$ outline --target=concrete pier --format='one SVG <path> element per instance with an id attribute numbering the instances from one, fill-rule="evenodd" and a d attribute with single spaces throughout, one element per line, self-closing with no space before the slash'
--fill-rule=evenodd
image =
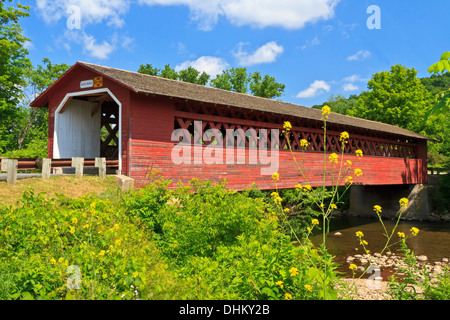
<path id="1" fill-rule="evenodd" d="M 381 216 L 387 218 L 394 219 L 400 211 L 399 199 L 406 198 L 409 200 L 408 206 L 402 214 L 402 218 L 413 220 L 418 220 L 423 221 L 429 219 L 432 212 L 432 207 L 429 193 L 428 186 L 423 184 L 414 184 L 410 185 L 380 185 L 376 186 L 352 185 L 350 193 L 350 200 L 349 215 L 372 217 L 377 217 L 373 209 L 374 204 L 382 207 L 382 212 Z"/>

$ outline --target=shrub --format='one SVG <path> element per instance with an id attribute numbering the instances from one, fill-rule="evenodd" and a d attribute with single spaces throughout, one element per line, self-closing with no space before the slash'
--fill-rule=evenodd
<path id="1" fill-rule="evenodd" d="M 167 269 L 167 265 L 162 261 L 157 248 L 148 240 L 147 231 L 139 227 L 134 218 L 124 214 L 119 205 L 113 201 L 96 197 L 85 197 L 75 200 L 61 196 L 57 199 L 45 200 L 43 195 L 26 192 L 23 196 L 21 205 L 15 208 L 9 207 L 0 208 L 0 299 L 132 299 L 141 298 L 172 299 L 188 297 L 190 289 L 172 272 Z"/>

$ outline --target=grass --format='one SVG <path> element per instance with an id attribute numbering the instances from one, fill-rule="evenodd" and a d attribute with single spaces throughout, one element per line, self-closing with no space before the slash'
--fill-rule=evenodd
<path id="1" fill-rule="evenodd" d="M 21 179 L 17 181 L 16 185 L 12 186 L 7 184 L 6 181 L 0 181 L 0 204 L 5 205 L 15 205 L 21 198 L 24 191 L 33 190 L 35 194 L 45 193 L 45 198 L 52 198 L 58 194 L 62 194 L 70 198 L 74 198 L 75 199 L 85 195 L 91 194 L 100 195 L 110 190 L 114 189 L 116 185 L 114 177 L 108 177 L 104 180 L 96 176 L 85 176 L 80 179 L 73 176 L 54 176 L 47 180 L 37 178 Z"/>

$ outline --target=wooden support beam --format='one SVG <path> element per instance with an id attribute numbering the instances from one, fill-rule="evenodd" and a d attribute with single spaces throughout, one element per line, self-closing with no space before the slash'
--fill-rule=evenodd
<path id="1" fill-rule="evenodd" d="M 62 114 L 70 103 L 73 98 L 72 96 L 70 97 L 69 97 L 66 103 L 61 109 L 59 112 L 61 114 Z"/>

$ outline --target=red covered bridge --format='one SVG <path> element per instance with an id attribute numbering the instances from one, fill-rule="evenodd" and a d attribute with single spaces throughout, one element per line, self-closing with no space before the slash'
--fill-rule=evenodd
<path id="1" fill-rule="evenodd" d="M 118 160 L 120 173 L 135 179 L 137 186 L 146 184 L 148 169 L 159 170 L 164 177 L 175 182 L 186 182 L 194 177 L 214 181 L 227 180 L 229 188 L 240 189 L 256 184 L 260 189 L 271 189 L 275 186 L 270 174 L 276 171 L 280 174 L 278 188 L 290 188 L 305 181 L 298 172 L 290 152 L 286 148 L 286 140 L 282 132 L 284 121 L 292 123 L 291 143 L 299 163 L 303 165 L 311 186 L 318 186 L 323 184 L 324 147 L 327 153 L 341 153 L 339 138 L 341 132 L 347 131 L 351 137 L 344 151 L 344 158 L 352 161 L 356 159 L 355 153 L 359 148 L 365 155 L 354 164 L 364 172 L 362 176 L 354 178 L 354 182 L 365 185 L 423 184 L 427 182 L 427 137 L 392 125 L 331 113 L 327 122 L 327 142 L 324 146 L 322 112 L 318 110 L 283 102 L 187 83 L 86 63 L 78 62 L 32 103 L 31 107 L 45 107 L 49 109 L 49 133 L 48 156 L 54 159 L 77 157 L 91 158 L 105 157 L 109 160 Z M 267 131 L 267 156 L 259 150 L 255 159 L 251 152 Z M 303 156 L 300 145 L 302 139 L 308 140 L 309 145 Z M 191 144 L 180 145 L 178 141 L 182 137 Z M 231 130 L 236 134 L 230 138 L 225 135 Z M 222 152 L 217 148 L 221 144 L 227 150 Z M 212 132 L 215 138 L 209 136 L 205 132 Z M 279 160 L 275 167 L 275 153 Z M 326 168 L 331 172 L 331 163 Z"/>

